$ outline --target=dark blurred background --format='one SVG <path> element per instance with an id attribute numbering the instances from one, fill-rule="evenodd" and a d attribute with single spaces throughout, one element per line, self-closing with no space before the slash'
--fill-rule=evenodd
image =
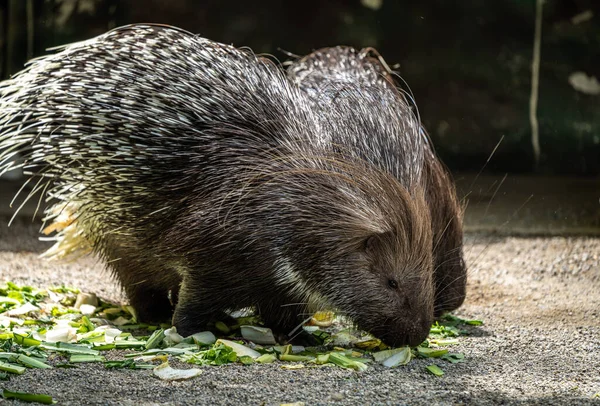
<path id="1" fill-rule="evenodd" d="M 256 52 L 272 54 L 280 60 L 288 59 L 281 49 L 301 56 L 319 47 L 341 44 L 377 48 L 390 65 L 395 65 L 414 93 L 423 120 L 442 158 L 454 170 L 479 171 L 497 143 L 504 138 L 485 170 L 497 172 L 585 175 L 600 175 L 600 42 L 600 2 L 596 0 L 545 0 L 543 8 L 538 118 L 541 155 L 537 168 L 533 157 L 529 116 L 532 54 L 536 11 L 535 0 L 507 0 L 495 2 L 477 0 L 447 1 L 338 0 L 291 2 L 278 1 L 108 0 L 1 0 L 0 5 L 0 73 L 3 78 L 20 70 L 27 59 L 45 54 L 47 48 L 92 37 L 117 26 L 137 22 L 158 22 L 178 26 L 216 41 L 250 47 Z M 569 78 L 577 72 L 586 90 L 576 90 Z"/>
<path id="2" fill-rule="evenodd" d="M 543 2 L 538 108 L 540 155 L 537 164 L 534 158 L 529 110 L 537 0 L 482 1 L 337 0 L 292 2 L 277 1 L 107 0 L 0 0 L 0 75 L 3 79 L 19 71 L 27 60 L 47 53 L 47 48 L 93 37 L 117 26 L 139 22 L 153 22 L 175 25 L 219 42 L 250 47 L 257 53 L 270 53 L 282 62 L 290 57 L 283 50 L 301 56 L 321 47 L 339 45 L 376 48 L 410 85 L 424 123 L 434 142 L 437 152 L 454 173 L 461 192 L 470 202 L 466 224 L 472 229 L 487 222 L 497 228 L 512 223 L 511 229 L 530 233 L 561 232 L 574 227 L 600 234 L 600 0 L 547 0 Z M 13 192 L 3 187 L 7 198 Z"/>

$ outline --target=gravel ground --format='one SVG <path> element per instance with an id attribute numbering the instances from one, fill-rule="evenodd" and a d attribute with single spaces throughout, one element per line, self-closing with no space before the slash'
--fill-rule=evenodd
<path id="1" fill-rule="evenodd" d="M 103 366 L 90 364 L 73 369 L 31 370 L 2 384 L 7 389 L 51 394 L 62 405 L 136 405 L 239 404 L 274 405 L 290 402 L 355 405 L 374 404 L 409 404 L 413 405 L 452 404 L 600 404 L 600 238 L 580 237 L 511 237 L 469 233 L 466 237 L 465 250 L 469 265 L 469 292 L 465 305 L 456 313 L 460 316 L 485 320 L 485 326 L 470 328 L 471 335 L 463 338 L 453 350 L 465 353 L 467 361 L 458 365 L 436 360 L 446 373 L 442 378 L 435 377 L 424 371 L 431 361 L 417 360 L 404 367 L 391 370 L 376 366 L 361 373 L 330 367 L 283 370 L 278 364 L 245 366 L 204 367 L 202 375 L 190 381 L 169 383 L 160 381 L 144 370 L 106 370 Z M 0 275 L 2 279 L 42 287 L 63 283 L 96 293 L 107 299 L 124 300 L 119 288 L 96 260 L 85 258 L 67 264 L 49 263 L 36 257 L 45 245 L 36 240 L 37 227 L 18 219 L 9 230 L 5 219 L 0 218 Z"/>

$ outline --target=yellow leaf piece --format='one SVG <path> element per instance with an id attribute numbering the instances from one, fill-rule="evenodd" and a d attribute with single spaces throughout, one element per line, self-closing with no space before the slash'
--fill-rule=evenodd
<path id="1" fill-rule="evenodd" d="M 335 313 L 329 311 L 327 312 L 319 312 L 315 313 L 311 319 L 308 324 L 317 326 L 322 327 L 326 327 L 331 326 L 335 317 Z"/>
<path id="2" fill-rule="evenodd" d="M 306 368 L 304 364 L 283 364 L 285 365 L 281 365 L 281 367 L 282 369 L 295 370 Z"/>

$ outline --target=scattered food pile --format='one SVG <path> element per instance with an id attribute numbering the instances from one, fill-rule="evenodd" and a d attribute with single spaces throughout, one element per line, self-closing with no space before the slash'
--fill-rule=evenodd
<path id="1" fill-rule="evenodd" d="M 464 362 L 464 354 L 450 352 L 446 347 L 458 343 L 458 337 L 466 332 L 459 327 L 464 324 L 481 325 L 480 320 L 466 320 L 447 314 L 443 321 L 432 326 L 428 339 L 417 347 L 389 348 L 377 338 L 348 327 L 343 319 L 336 319 L 332 313 L 317 313 L 304 329 L 318 345 L 310 347 L 291 345 L 278 345 L 270 329 L 261 327 L 258 318 L 248 314 L 240 314 L 233 326 L 218 321 L 212 330 L 218 332 L 219 338 L 209 330 L 185 338 L 178 334 L 175 328 L 167 325 L 156 326 L 137 322 L 133 308 L 103 301 L 94 295 L 64 286 L 40 289 L 8 282 L 0 288 L 0 379 L 6 380 L 13 374 L 22 374 L 29 368 L 74 368 L 80 363 L 95 362 L 102 363 L 108 368 L 152 369 L 155 376 L 165 380 L 190 379 L 202 373 L 201 368 L 175 369 L 168 364 L 170 358 L 197 365 L 222 365 L 230 363 L 259 364 L 279 362 L 282 368 L 294 369 L 332 365 L 364 372 L 374 362 L 389 368 L 408 364 L 413 357 L 436 358 L 453 363 Z M 15 392 L 4 390 L 3 397 L 43 403 L 53 403 L 51 396 Z M 428 371 L 437 376 L 443 375 L 443 371 L 437 364 L 427 366 Z M 117 360 L 105 357 L 109 350 L 124 350 Z"/>

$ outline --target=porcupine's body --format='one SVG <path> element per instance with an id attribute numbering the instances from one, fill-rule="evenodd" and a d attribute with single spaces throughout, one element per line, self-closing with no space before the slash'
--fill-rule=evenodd
<path id="1" fill-rule="evenodd" d="M 456 190 L 449 173 L 435 154 L 431 143 L 422 128 L 422 136 L 407 143 L 414 144 L 422 141 L 426 152 L 423 163 L 422 183 L 430 211 L 433 238 L 434 280 L 436 289 L 435 300 L 435 314 L 440 315 L 446 311 L 454 310 L 462 304 L 465 298 L 467 273 L 463 257 L 462 211 L 456 195 Z M 327 111 L 340 104 L 345 104 L 344 97 L 337 94 L 335 89 L 343 87 L 345 83 L 360 83 L 365 86 L 386 91 L 397 86 L 394 76 L 378 54 L 372 49 L 357 50 L 351 47 L 338 46 L 318 50 L 289 64 L 287 70 L 290 80 L 309 95 L 319 109 Z M 370 160 L 379 168 L 393 174 L 397 167 L 405 165 L 405 152 L 399 148 L 389 150 L 385 156 Z M 378 117 L 379 104 L 365 100 L 364 114 L 373 117 Z M 373 143 L 382 142 L 375 139 L 389 136 L 388 134 L 376 132 L 362 135 Z M 399 99 L 398 112 L 399 116 L 406 116 L 410 105 L 403 99 Z M 408 131 L 399 137 L 412 137 L 416 133 Z M 371 156 L 370 149 L 364 149 L 365 155 Z M 355 114 L 344 107 L 341 111 L 347 111 L 350 115 Z"/>
<path id="2" fill-rule="evenodd" d="M 117 276 L 142 320 L 154 320 L 170 315 L 169 293 L 178 293 L 172 321 L 183 335 L 195 332 L 224 311 L 255 305 L 266 324 L 285 334 L 298 325 L 310 311 L 332 306 L 390 344 L 417 344 L 427 335 L 433 316 L 431 240 L 428 212 L 420 184 L 423 150 L 399 140 L 397 146 L 406 152 L 406 165 L 397 168 L 393 176 L 364 161 L 352 145 L 335 144 L 337 125 L 325 124 L 304 93 L 295 88 L 273 64 L 243 51 L 164 26 L 137 25 L 119 28 L 94 39 L 66 47 L 62 52 L 33 62 L 27 69 L 0 86 L 0 161 L 6 170 L 22 165 L 41 178 L 34 191 L 42 189 L 57 200 L 50 230 L 60 230 L 52 254 L 56 256 L 87 246 L 104 258 Z M 393 138 L 400 128 L 418 128 L 413 114 L 399 118 L 393 109 L 382 108 L 377 121 L 359 116 L 352 125 L 355 132 L 383 131 Z M 19 151 L 24 161 L 13 162 L 13 155 Z M 383 93 L 391 101 L 395 95 Z"/>

